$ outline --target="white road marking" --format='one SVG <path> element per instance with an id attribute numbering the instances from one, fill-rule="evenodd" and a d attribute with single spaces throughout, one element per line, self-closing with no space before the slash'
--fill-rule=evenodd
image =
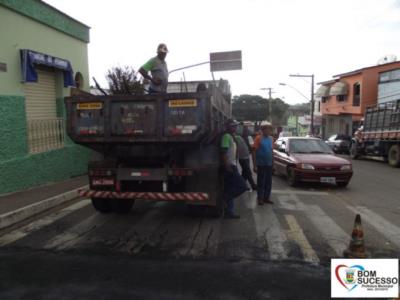
<path id="1" fill-rule="evenodd" d="M 64 217 L 69 214 L 86 206 L 92 202 L 88 199 L 78 202 L 59 211 L 44 217 L 44 218 L 37 220 L 22 227 L 18 229 L 12 231 L 0 237 L 0 246 L 4 246 L 12 243 L 50 224 Z"/>
<path id="2" fill-rule="evenodd" d="M 273 211 L 272 206 L 268 205 L 256 210 L 254 210 L 253 215 L 257 232 L 257 236 L 266 240 L 267 241 L 268 249 L 271 259 L 284 259 L 288 258 L 286 248 L 285 250 L 284 245 L 287 240 L 286 236 L 280 225 L 277 217 Z"/>
<path id="3" fill-rule="evenodd" d="M 310 191 L 292 190 L 291 189 L 281 190 L 272 189 L 272 193 L 275 194 L 282 194 L 286 195 L 289 194 L 301 195 L 320 196 L 329 196 L 330 194 L 326 192 Z"/>
<path id="4" fill-rule="evenodd" d="M 52 249 L 63 250 L 68 249 L 74 246 L 85 238 L 86 233 L 92 231 L 92 230 L 101 226 L 110 219 L 110 215 L 105 215 L 98 213 L 96 213 L 88 218 L 74 226 L 69 229 L 65 232 L 56 236 L 48 241 L 43 247 L 45 249 Z"/>
<path id="5" fill-rule="evenodd" d="M 307 215 L 311 220 L 317 229 L 322 235 L 329 245 L 336 253 L 339 257 L 343 257 L 343 251 L 348 247 L 350 240 L 350 236 L 351 232 L 346 233 L 343 229 L 339 226 L 327 215 L 323 211 L 320 207 L 313 205 L 309 205 L 308 208 Z"/>
<path id="6" fill-rule="evenodd" d="M 319 263 L 319 259 L 303 232 L 301 228 L 293 215 L 285 215 L 285 218 L 289 226 L 290 230 L 287 231 L 288 237 L 299 245 L 303 255 L 305 261 L 317 264 Z"/>
<path id="7" fill-rule="evenodd" d="M 400 249 L 400 227 L 393 224 L 381 216 L 373 212 L 369 209 L 365 207 L 361 206 L 354 207 L 347 205 L 347 208 L 356 214 L 361 214 L 362 222 L 366 222 L 373 227 L 379 232 L 388 240 L 395 245 Z"/>
<path id="8" fill-rule="evenodd" d="M 288 210 L 303 210 L 304 207 L 298 205 L 298 203 L 293 200 L 290 195 L 280 195 L 276 198 L 278 198 L 277 204 L 280 208 Z"/>
<path id="9" fill-rule="evenodd" d="M 343 256 L 343 251 L 347 248 L 350 238 L 350 233 L 347 233 L 330 218 L 319 206 L 315 205 L 304 205 L 300 200 L 295 194 L 291 194 L 290 198 L 296 202 L 297 207 L 304 211 L 305 215 L 308 217 L 315 227 L 317 231 L 319 231 L 332 249 L 333 249 L 339 257 Z"/>

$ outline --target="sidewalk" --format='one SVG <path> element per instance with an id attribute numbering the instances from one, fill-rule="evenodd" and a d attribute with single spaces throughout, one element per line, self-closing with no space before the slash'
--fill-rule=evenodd
<path id="1" fill-rule="evenodd" d="M 76 189 L 83 188 L 88 184 L 88 179 L 86 175 L 64 181 L 33 188 L 26 190 L 0 196 L 0 229 L 6 227 L 50 208 L 77 197 L 78 197 Z"/>

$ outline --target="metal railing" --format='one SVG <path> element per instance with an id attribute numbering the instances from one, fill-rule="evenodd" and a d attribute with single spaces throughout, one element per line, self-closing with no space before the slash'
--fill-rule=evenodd
<path id="1" fill-rule="evenodd" d="M 65 120 L 62 118 L 58 118 L 56 119 L 43 119 L 29 120 L 27 121 L 28 129 L 28 144 L 30 153 L 36 153 L 45 152 L 50 150 L 57 149 L 64 147 L 65 137 Z"/>

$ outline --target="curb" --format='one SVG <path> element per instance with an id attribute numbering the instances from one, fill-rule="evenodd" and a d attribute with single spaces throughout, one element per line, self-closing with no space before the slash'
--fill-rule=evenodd
<path id="1" fill-rule="evenodd" d="M 88 188 L 88 185 L 86 185 L 75 189 L 55 196 L 29 205 L 7 213 L 0 215 L 0 230 L 7 227 L 40 213 L 44 211 L 52 208 L 70 200 L 74 199 L 79 197 L 79 190 Z"/>

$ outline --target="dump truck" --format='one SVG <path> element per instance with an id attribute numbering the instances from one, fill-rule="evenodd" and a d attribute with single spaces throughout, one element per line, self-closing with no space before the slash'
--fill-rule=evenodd
<path id="1" fill-rule="evenodd" d="M 389 163 L 390 166 L 396 167 L 400 167 L 400 99 L 398 100 L 382 103 L 381 103 L 373 107 L 368 107 L 365 112 L 363 124 L 355 133 L 350 148 L 350 154 L 353 159 L 356 159 L 361 156 L 369 156 L 380 157 Z"/>
<path id="2" fill-rule="evenodd" d="M 166 201 L 179 201 L 195 205 L 205 205 L 219 214 L 223 209 L 222 196 L 223 182 L 220 165 L 219 140 L 226 121 L 231 115 L 231 98 L 228 81 L 207 82 L 185 85 L 184 92 L 177 88 L 173 93 L 134 95 L 103 95 L 79 94 L 65 98 L 67 117 L 67 134 L 76 143 L 94 150 L 95 155 L 88 165 L 89 189 L 80 192 L 81 196 L 90 197 L 94 208 L 101 213 L 115 212 L 124 213 L 129 211 L 137 200 Z M 172 88 L 180 85 L 170 83 Z"/>

